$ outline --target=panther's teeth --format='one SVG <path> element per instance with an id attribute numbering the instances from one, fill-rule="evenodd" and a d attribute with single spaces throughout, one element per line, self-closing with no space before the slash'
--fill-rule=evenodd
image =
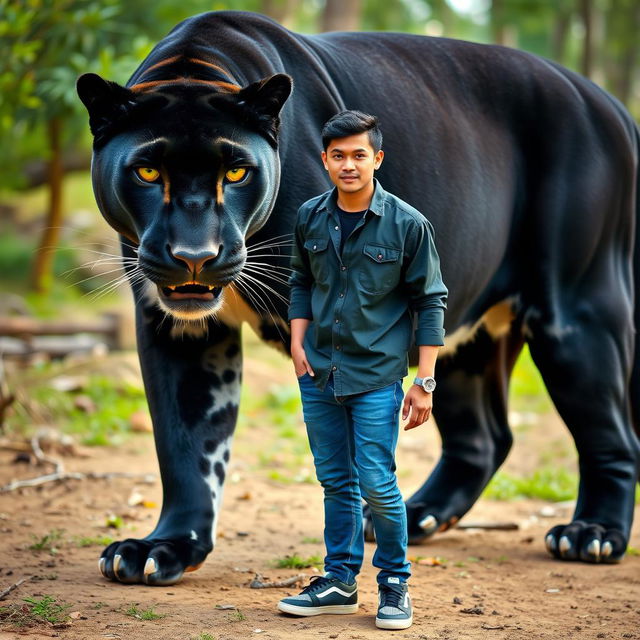
<path id="1" fill-rule="evenodd" d="M 611 542 L 607 541 L 602 545 L 602 546 L 600 554 L 604 557 L 607 557 L 611 555 L 613 549 L 612 546 Z"/>
<path id="2" fill-rule="evenodd" d="M 559 549 L 561 553 L 564 553 L 570 550 L 572 545 L 568 537 L 563 535 L 560 539 L 559 544 Z"/>
<path id="3" fill-rule="evenodd" d="M 419 527 L 426 533 L 430 533 L 434 531 L 437 527 L 438 523 L 436 518 L 432 515 L 428 515 L 419 522 Z"/>
<path id="4" fill-rule="evenodd" d="M 556 541 L 555 537 L 551 534 L 550 534 L 546 536 L 545 541 L 546 546 L 548 550 L 548 551 L 552 552 L 556 550 Z"/>
<path id="5" fill-rule="evenodd" d="M 117 576 L 121 562 L 122 558 L 122 556 L 118 554 L 114 556 L 114 560 L 113 565 L 114 572 Z"/>
<path id="6" fill-rule="evenodd" d="M 98 563 L 99 569 L 102 574 L 102 575 L 106 577 L 106 558 L 102 557 L 101 556 Z"/>
<path id="7" fill-rule="evenodd" d="M 157 570 L 157 566 L 154 558 L 148 558 L 145 564 L 144 571 L 144 575 L 146 576 L 156 572 Z"/>
<path id="8" fill-rule="evenodd" d="M 595 558 L 599 558 L 601 551 L 600 540 L 595 539 L 590 542 L 587 548 L 587 553 Z"/>

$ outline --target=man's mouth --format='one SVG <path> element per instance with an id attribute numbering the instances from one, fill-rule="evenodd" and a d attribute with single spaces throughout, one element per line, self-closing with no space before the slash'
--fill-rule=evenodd
<path id="1" fill-rule="evenodd" d="M 347 181 L 353 181 L 359 178 L 355 175 L 342 175 L 341 174 L 340 179 Z"/>
<path id="2" fill-rule="evenodd" d="M 213 300 L 219 296 L 222 290 L 222 286 L 215 286 L 199 283 L 194 281 L 179 285 L 162 287 L 162 292 L 165 297 L 170 300 L 202 300 L 209 301 Z"/>

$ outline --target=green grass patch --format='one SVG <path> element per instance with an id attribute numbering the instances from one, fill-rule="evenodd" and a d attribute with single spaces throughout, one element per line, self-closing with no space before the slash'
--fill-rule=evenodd
<path id="1" fill-rule="evenodd" d="M 493 478 L 483 493 L 483 497 L 495 500 L 510 500 L 522 498 L 531 498 L 557 502 L 575 499 L 577 494 L 578 480 L 578 475 L 562 468 L 544 467 L 533 472 L 530 476 L 520 477 L 503 472 L 498 472 Z"/>
<path id="2" fill-rule="evenodd" d="M 203 632 L 199 634 L 199 635 L 191 637 L 191 640 L 216 640 L 214 636 L 208 633 Z"/>
<path id="3" fill-rule="evenodd" d="M 232 612 L 228 615 L 228 619 L 233 622 L 240 622 L 245 620 L 246 618 L 245 614 L 239 609 L 236 609 L 236 610 Z"/>
<path id="4" fill-rule="evenodd" d="M 57 425 L 64 433 L 80 435 L 81 444 L 101 446 L 121 444 L 131 430 L 131 414 L 148 409 L 143 387 L 100 374 L 81 376 L 82 384 L 78 391 L 57 390 L 51 383 L 56 377 L 69 375 L 59 363 L 50 363 L 30 370 L 26 379 L 16 381 L 14 388 L 18 390 L 22 387 L 28 389 L 29 405 L 14 404 L 13 413 L 7 421 L 10 429 L 15 432 L 28 435 L 33 428 L 34 414 L 38 416 L 38 421 Z"/>
<path id="5" fill-rule="evenodd" d="M 287 555 L 282 558 L 279 558 L 274 561 L 274 566 L 277 568 L 283 568 L 300 569 L 312 567 L 318 567 L 322 565 L 323 561 L 321 557 L 317 555 L 312 555 L 305 558 L 295 554 L 291 555 Z"/>
<path id="6" fill-rule="evenodd" d="M 145 609 L 141 609 L 136 605 L 131 605 L 125 612 L 126 615 L 136 618 L 136 619 L 148 621 L 163 618 L 165 617 L 165 614 L 160 614 L 156 613 L 152 607 Z"/>
<path id="7" fill-rule="evenodd" d="M 34 541 L 29 547 L 29 550 L 38 552 L 47 551 L 53 555 L 57 554 L 59 550 L 58 548 L 60 545 L 64 531 L 63 529 L 55 529 L 40 537 L 33 535 Z"/>
<path id="8" fill-rule="evenodd" d="M 541 376 L 532 359 L 528 346 L 525 345 L 514 368 L 510 382 L 509 395 L 509 405 L 512 410 L 523 412 L 546 413 L 552 410 L 553 406 Z"/>
<path id="9" fill-rule="evenodd" d="M 12 626 L 16 628 L 24 628 L 44 624 L 48 626 L 63 624 L 69 620 L 67 612 L 71 605 L 57 601 L 53 596 L 45 595 L 40 598 L 23 598 L 24 605 L 14 604 L 4 607 L 0 607 L 0 624 L 5 625 Z"/>
<path id="10" fill-rule="evenodd" d="M 301 541 L 304 544 L 319 544 L 323 543 L 323 539 L 318 537 L 303 537 Z"/>
<path id="11" fill-rule="evenodd" d="M 107 546 L 112 543 L 114 539 L 108 536 L 86 537 L 88 536 L 76 536 L 73 540 L 75 545 L 82 548 L 84 547 L 103 546 Z"/>

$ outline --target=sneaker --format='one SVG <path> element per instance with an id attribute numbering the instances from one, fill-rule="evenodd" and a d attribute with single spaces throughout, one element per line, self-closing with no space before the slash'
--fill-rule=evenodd
<path id="1" fill-rule="evenodd" d="M 342 582 L 336 578 L 328 576 L 315 576 L 311 578 L 311 583 L 298 595 L 285 598 L 278 602 L 277 608 L 282 612 L 302 616 L 311 616 L 323 614 L 347 614 L 356 613 L 358 608 L 357 599 L 357 586 L 356 582 L 350 585 Z"/>
<path id="2" fill-rule="evenodd" d="M 405 629 L 411 626 L 413 621 L 411 600 L 408 591 L 408 587 L 406 583 L 400 582 L 399 578 L 393 577 L 388 577 L 385 583 L 379 583 L 379 601 L 378 610 L 375 622 L 377 627 L 383 629 Z"/>

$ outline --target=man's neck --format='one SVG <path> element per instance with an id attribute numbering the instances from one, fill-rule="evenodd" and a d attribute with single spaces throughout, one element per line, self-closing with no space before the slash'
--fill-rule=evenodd
<path id="1" fill-rule="evenodd" d="M 346 212 L 360 212 L 368 209 L 371 203 L 375 188 L 374 182 L 372 181 L 365 187 L 355 192 L 344 192 L 338 189 L 338 194 L 337 203 L 340 209 Z"/>

